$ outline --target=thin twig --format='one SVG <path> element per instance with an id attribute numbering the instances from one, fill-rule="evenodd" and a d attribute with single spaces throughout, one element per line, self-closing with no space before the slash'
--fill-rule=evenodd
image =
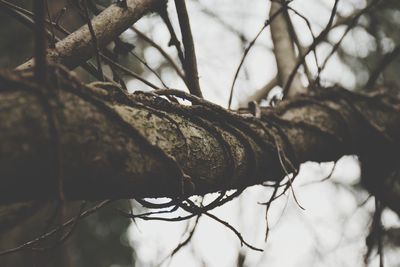
<path id="1" fill-rule="evenodd" d="M 324 40 L 330 31 L 336 14 L 339 1 L 340 0 L 335 0 L 334 5 L 331 12 L 329 20 L 325 28 L 321 32 L 315 39 L 314 41 L 309 47 L 302 57 L 300 58 L 290 74 L 286 83 L 284 86 L 283 90 L 284 96 L 288 94 L 287 93 L 297 73 L 298 68 L 303 64 L 307 55 L 316 48 L 317 45 L 323 40 Z"/>
<path id="2" fill-rule="evenodd" d="M 166 1 L 164 2 L 159 4 L 158 12 L 163 21 L 167 28 L 170 34 L 170 40 L 168 45 L 171 46 L 175 46 L 175 47 L 177 51 L 178 57 L 182 65 L 184 65 L 184 60 L 185 62 L 184 56 L 183 49 L 182 51 L 181 45 L 178 39 L 175 31 L 170 20 L 167 9 L 167 3 Z"/>
<path id="3" fill-rule="evenodd" d="M 189 232 L 188 237 L 187 235 L 186 239 L 179 243 L 173 251 L 158 264 L 158 266 L 162 266 L 164 262 L 166 262 L 167 258 L 171 260 L 174 255 L 185 246 L 189 243 L 194 235 L 195 231 L 197 228 L 199 220 L 201 216 L 201 214 L 196 217 L 195 222 L 192 228 Z M 188 230 L 190 225 L 190 220 L 188 223 L 187 229 L 188 228 L 185 232 L 185 234 Z"/>
<path id="4" fill-rule="evenodd" d="M 87 203 L 86 201 L 82 201 L 79 209 L 78 213 L 74 219 L 74 221 L 69 231 L 62 236 L 57 242 L 52 245 L 48 247 L 32 247 L 31 250 L 36 251 L 43 251 L 56 248 L 58 246 L 65 242 L 72 234 L 76 228 L 78 224 L 80 218 L 85 207 Z"/>
<path id="5" fill-rule="evenodd" d="M 289 34 L 293 42 L 296 46 L 298 50 L 298 57 L 303 57 L 303 47 L 301 44 L 293 24 L 288 12 L 286 9 L 283 15 L 284 15 L 288 27 L 289 33 Z M 304 71 L 307 77 L 308 82 L 311 84 L 313 79 L 306 61 L 303 62 Z M 316 61 L 317 66 L 318 66 L 318 62 L 315 49 L 314 50 L 314 57 Z M 310 32 L 314 38 L 314 34 L 312 32 L 311 28 L 309 28 Z"/>
<path id="6" fill-rule="evenodd" d="M 130 75 L 135 78 L 152 88 L 158 90 L 156 89 L 160 89 L 159 87 L 150 82 L 143 78 L 138 74 L 132 71 L 116 62 L 105 55 L 101 53 L 99 54 L 106 63 L 111 65 L 120 70 L 126 74 Z"/>
<path id="7" fill-rule="evenodd" d="M 165 83 L 159 74 L 151 67 L 148 64 L 144 59 L 140 58 L 137 54 L 132 51 L 128 52 L 133 56 L 140 62 L 149 70 L 155 75 L 165 88 L 169 88 Z"/>
<path id="8" fill-rule="evenodd" d="M 177 64 L 171 57 L 161 46 L 156 43 L 150 38 L 143 33 L 144 32 L 139 31 L 136 27 L 132 26 L 131 29 L 142 39 L 148 43 L 153 47 L 158 50 L 163 57 L 167 60 L 178 75 L 185 83 L 187 86 L 184 74 L 180 68 Z"/>
<path id="9" fill-rule="evenodd" d="M 328 62 L 332 56 L 333 56 L 340 46 L 344 39 L 347 35 L 355 26 L 360 17 L 364 14 L 371 8 L 381 0 L 374 0 L 371 4 L 362 10 L 355 14 L 347 24 L 347 27 L 345 31 L 342 35 L 340 39 L 334 44 L 330 52 L 326 58 L 324 60 L 323 64 L 319 67 L 317 77 L 317 81 L 318 79 L 319 81 L 321 72 L 324 70 Z"/>
<path id="10" fill-rule="evenodd" d="M 46 84 L 47 80 L 47 70 L 46 54 L 47 46 L 46 41 L 45 18 L 45 7 L 44 0 L 38 0 L 33 3 L 34 10 L 35 32 L 35 64 L 34 73 L 36 81 L 41 84 Z"/>
<path id="11" fill-rule="evenodd" d="M 198 225 L 199 220 L 201 216 L 201 214 L 197 216 L 193 227 L 189 233 L 187 238 L 183 241 L 172 251 L 170 256 L 172 257 L 174 255 L 183 247 L 189 243 L 193 236 Z"/>
<path id="12" fill-rule="evenodd" d="M 51 48 L 55 48 L 56 40 L 53 24 L 51 17 L 48 1 L 49 0 L 45 0 L 46 11 L 50 27 L 51 36 L 50 47 Z"/>
<path id="13" fill-rule="evenodd" d="M 233 97 L 233 94 L 234 88 L 238 75 L 243 64 L 245 59 L 246 59 L 247 55 L 261 34 L 270 24 L 284 9 L 283 5 L 280 9 L 267 20 L 266 20 L 261 28 L 254 38 L 251 41 L 245 50 L 242 57 L 238 67 L 235 73 L 233 81 L 231 86 L 229 99 L 228 102 L 228 109 L 230 109 Z"/>
<path id="14" fill-rule="evenodd" d="M 100 50 L 95 32 L 90 18 L 89 13 L 86 2 L 88 0 L 83 0 L 82 3 L 82 5 L 85 17 L 87 21 L 88 28 L 91 35 L 93 44 L 93 48 L 95 51 L 95 56 L 97 65 L 97 69 L 101 78 L 102 81 L 105 81 L 104 76 L 101 64 L 100 54 Z"/>
<path id="15" fill-rule="evenodd" d="M 269 222 L 268 213 L 272 203 L 274 201 L 278 191 L 279 187 L 279 183 L 276 183 L 276 184 L 269 200 L 266 204 L 265 219 L 266 223 L 265 240 L 266 241 L 267 241 L 269 234 L 270 229 L 269 224 Z"/>
<path id="16" fill-rule="evenodd" d="M 225 226 L 229 229 L 237 236 L 241 243 L 242 246 L 243 244 L 249 248 L 256 251 L 263 252 L 264 250 L 253 246 L 245 241 L 244 239 L 238 230 L 237 230 L 231 225 L 227 222 L 208 212 L 204 212 L 204 214 L 218 222 Z"/>
<path id="17" fill-rule="evenodd" d="M 60 226 L 40 236 L 17 247 L 16 247 L 6 250 L 0 252 L 0 256 L 2 256 L 10 254 L 15 253 L 22 250 L 31 248 L 31 246 L 37 244 L 37 243 L 46 239 L 57 233 L 62 230 L 66 227 L 75 223 L 76 222 L 76 218 L 72 218 Z M 106 205 L 112 202 L 111 200 L 107 200 L 102 202 L 90 209 L 84 212 L 80 215 L 80 218 L 84 218 L 92 214 L 100 209 Z"/>
<path id="18" fill-rule="evenodd" d="M 291 11 L 305 22 L 308 29 L 313 39 L 313 42 L 316 38 L 316 37 L 312 29 L 310 21 L 302 14 L 293 8 L 289 6 L 287 6 L 289 11 Z M 317 67 L 319 66 L 319 62 L 316 51 L 314 48 L 313 51 L 315 63 Z M 299 56 L 303 56 L 305 49 L 304 47 L 300 46 L 298 46 L 299 52 Z M 335 27 L 336 24 L 332 26 L 331 29 Z"/>

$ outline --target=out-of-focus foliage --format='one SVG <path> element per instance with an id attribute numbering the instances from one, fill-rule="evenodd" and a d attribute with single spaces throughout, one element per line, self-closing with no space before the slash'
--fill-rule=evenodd
<path id="1" fill-rule="evenodd" d="M 370 76 L 367 74 L 372 72 L 386 53 L 390 53 L 395 47 L 400 45 L 400 37 L 399 33 L 400 25 L 400 1 L 392 0 L 387 1 L 381 1 L 379 8 L 373 9 L 369 13 L 364 15 L 360 20 L 359 26 L 354 28 L 350 33 L 348 37 L 353 38 L 353 45 L 357 46 L 357 40 L 360 40 L 361 45 L 372 47 L 368 50 L 368 54 L 360 53 L 353 53 L 353 51 L 348 51 L 342 47 L 338 51 L 341 58 L 345 63 L 349 65 L 352 70 L 356 75 L 357 87 L 361 89 L 365 84 Z M 396 57 L 392 63 L 385 68 L 377 84 L 400 88 L 400 81 L 398 75 L 400 68 L 400 57 Z M 369 36 L 363 38 L 359 35 Z"/>

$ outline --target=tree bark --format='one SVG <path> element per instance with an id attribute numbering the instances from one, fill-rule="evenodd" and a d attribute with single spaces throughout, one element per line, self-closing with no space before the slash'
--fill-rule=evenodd
<path id="1" fill-rule="evenodd" d="M 57 107 L 57 115 L 60 121 L 59 131 L 62 154 L 59 163 L 54 158 L 53 143 L 47 120 L 48 114 L 43 106 L 43 99 L 37 93 L 38 87 L 15 73 L 1 75 L 0 84 L 0 202 L 7 203 L 27 200 L 56 199 L 58 195 L 55 168 L 56 164 L 62 164 L 65 194 L 67 199 L 96 199 L 146 197 L 178 197 L 244 187 L 269 181 L 280 181 L 286 173 L 298 168 L 300 163 L 307 161 L 333 161 L 346 154 L 357 154 L 367 171 L 362 178 L 368 190 L 384 199 L 382 200 L 400 215 L 399 177 L 392 174 L 398 170 L 400 125 L 400 100 L 386 95 L 366 96 L 339 89 L 324 89 L 317 95 L 295 99 L 281 104 L 273 109 L 264 109 L 260 119 L 247 115 L 239 115 L 195 97 L 191 106 L 177 104 L 157 96 L 142 94 L 120 96 L 115 92 L 98 87 L 81 85 L 77 82 L 59 77 L 59 95 L 62 105 Z"/>

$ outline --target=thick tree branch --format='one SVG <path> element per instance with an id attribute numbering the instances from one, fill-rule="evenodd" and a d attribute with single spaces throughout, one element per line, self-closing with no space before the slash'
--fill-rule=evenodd
<path id="1" fill-rule="evenodd" d="M 266 181 L 280 181 L 287 171 L 295 171 L 300 163 L 311 160 L 320 162 L 335 160 L 345 154 L 358 154 L 366 170 L 362 179 L 369 190 L 383 199 L 384 203 L 400 214 L 400 182 L 397 175 L 392 174 L 398 170 L 400 139 L 400 100 L 390 98 L 386 95 L 364 96 L 341 90 L 328 89 L 318 95 L 283 103 L 273 110 L 263 110 L 261 119 L 237 115 L 203 100 L 174 91 L 161 90 L 160 94 L 176 94 L 191 101 L 193 106 L 183 106 L 152 95 L 142 93 L 134 96 L 123 96 L 110 89 L 82 86 L 70 77 L 59 77 L 63 119 L 60 123 L 60 139 L 63 150 L 64 189 L 67 199 L 93 199 L 166 196 L 175 197 L 218 191 L 231 188 L 241 188 Z M 42 199 L 53 199 L 57 197 L 56 180 L 53 176 L 55 163 L 52 157 L 51 136 L 40 97 L 35 92 L 35 84 L 28 84 L 15 74 L 1 75 L 0 100 L 0 184 L 0 202 Z"/>

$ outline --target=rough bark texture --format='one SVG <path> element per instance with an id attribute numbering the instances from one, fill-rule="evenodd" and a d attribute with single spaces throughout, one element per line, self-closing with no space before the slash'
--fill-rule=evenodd
<path id="1" fill-rule="evenodd" d="M 60 121 L 61 162 L 65 186 L 65 193 L 68 199 L 101 199 L 112 198 L 178 196 L 211 192 L 232 188 L 239 188 L 268 181 L 280 181 L 285 173 L 283 167 L 292 172 L 290 164 L 297 168 L 300 163 L 311 160 L 320 162 L 335 160 L 346 154 L 358 154 L 367 171 L 362 179 L 369 190 L 380 197 L 394 210 L 400 214 L 399 197 L 399 177 L 392 174 L 398 170 L 400 125 L 399 100 L 385 95 L 373 96 L 364 96 L 337 89 L 326 89 L 318 95 L 283 103 L 273 110 L 263 110 L 261 118 L 237 115 L 199 99 L 195 99 L 191 106 L 178 105 L 156 96 L 138 94 L 128 103 L 99 88 L 67 85 L 67 80 L 59 92 L 62 105 L 58 110 Z M 0 202 L 7 202 L 57 198 L 57 180 L 54 169 L 57 163 L 53 156 L 52 138 L 42 100 L 35 92 L 35 85 L 17 82 L 14 74 L 1 77 L 0 98 Z M 89 96 L 96 93 L 103 98 Z M 186 175 L 182 175 L 181 168 Z"/>

